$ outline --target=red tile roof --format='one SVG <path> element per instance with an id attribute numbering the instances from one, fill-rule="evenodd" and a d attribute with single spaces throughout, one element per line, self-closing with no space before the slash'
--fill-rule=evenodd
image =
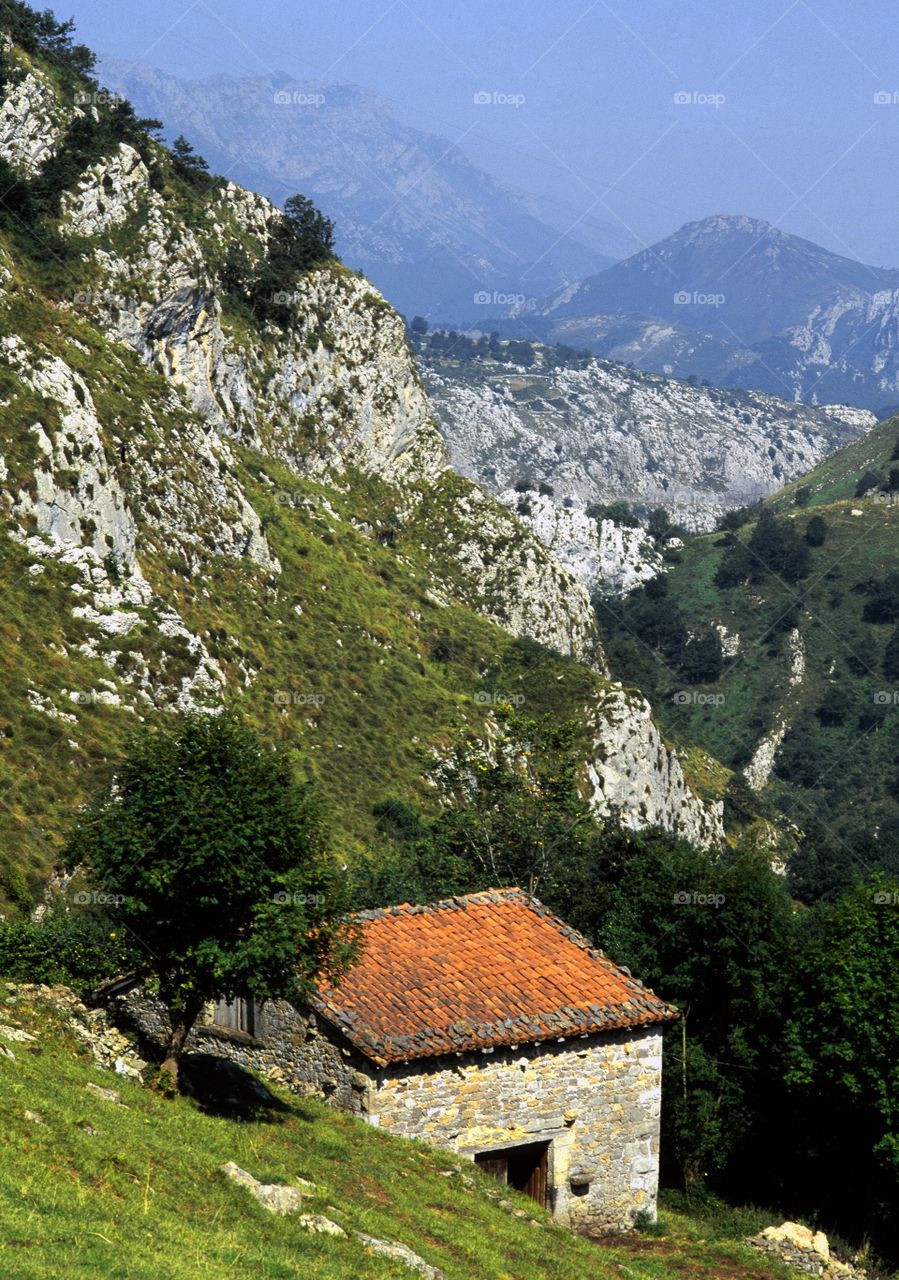
<path id="1" fill-rule="evenodd" d="M 362 944 L 361 959 L 342 979 L 339 987 L 322 988 L 312 1002 L 320 1014 L 339 1028 L 351 1043 L 379 1065 L 466 1050 L 526 1043 L 667 1021 L 678 1016 L 674 1010 L 545 909 L 539 901 L 516 888 L 471 894 L 426 906 L 405 905 L 357 914 Z"/>

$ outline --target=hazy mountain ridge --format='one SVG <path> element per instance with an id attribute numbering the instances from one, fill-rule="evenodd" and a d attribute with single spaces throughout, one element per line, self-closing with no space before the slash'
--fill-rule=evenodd
<path id="1" fill-rule="evenodd" d="M 154 68 L 108 60 L 101 71 L 110 88 L 127 96 L 142 113 L 164 119 L 171 133 L 183 132 L 219 172 L 279 203 L 298 190 L 311 197 L 336 222 L 338 252 L 352 266 L 361 268 L 401 311 L 441 317 L 470 318 L 510 305 L 513 296 L 534 297 L 606 264 L 609 260 L 546 225 L 528 211 L 523 201 L 477 167 L 447 139 L 399 122 L 381 97 L 355 85 L 296 81 L 287 76 L 220 77 L 185 82 Z"/>

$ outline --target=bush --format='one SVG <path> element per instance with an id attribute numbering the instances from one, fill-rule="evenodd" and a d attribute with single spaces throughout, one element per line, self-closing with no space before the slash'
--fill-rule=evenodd
<path id="1" fill-rule="evenodd" d="M 808 545 L 812 547 L 819 547 L 823 545 L 827 536 L 827 524 L 825 519 L 821 515 L 816 515 L 810 519 L 806 528 L 805 536 L 805 540 Z"/>
<path id="2" fill-rule="evenodd" d="M 33 983 L 66 984 L 83 997 L 88 997 L 99 984 L 136 968 L 140 961 L 140 955 L 126 933 L 116 927 L 102 914 L 60 905 L 38 922 L 30 921 L 0 923 L 0 972 L 7 978 Z"/>

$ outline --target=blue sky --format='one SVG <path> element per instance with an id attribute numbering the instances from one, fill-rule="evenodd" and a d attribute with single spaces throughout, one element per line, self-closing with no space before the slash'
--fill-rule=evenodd
<path id="1" fill-rule="evenodd" d="M 717 0 L 540 0 L 453 0 L 200 0 L 67 0 L 59 16 L 75 16 L 81 38 L 103 54 L 146 62 L 186 77 L 283 71 L 297 78 L 359 83 L 383 95 L 401 119 L 446 137 L 503 182 L 532 197 L 540 214 L 574 236 L 588 224 L 622 254 L 669 233 L 684 221 L 720 212 L 759 216 L 838 251 L 880 265 L 899 266 L 896 208 L 899 204 L 899 29 L 894 0 L 754 0 L 750 5 Z"/>

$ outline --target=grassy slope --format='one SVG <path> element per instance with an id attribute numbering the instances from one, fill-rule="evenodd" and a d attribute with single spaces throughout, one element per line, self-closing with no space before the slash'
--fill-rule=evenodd
<path id="1" fill-rule="evenodd" d="M 15 1064 L 0 1055 L 0 1274 L 11 1280 L 98 1280 L 101 1276 L 121 1280 L 213 1280 L 247 1273 L 268 1280 L 299 1276 L 335 1280 L 411 1276 L 406 1268 L 369 1255 L 358 1241 L 310 1234 L 289 1218 L 274 1217 L 217 1171 L 231 1159 L 263 1180 L 288 1182 L 299 1176 L 315 1181 L 317 1190 L 304 1204 L 304 1212 L 322 1213 L 351 1230 L 403 1242 L 455 1280 L 609 1280 L 630 1277 L 663 1280 L 692 1276 L 716 1280 L 778 1280 L 788 1273 L 757 1258 L 735 1241 L 706 1242 L 687 1219 L 666 1215 L 666 1239 L 598 1246 L 550 1224 L 546 1215 L 514 1192 L 507 1197 L 541 1225 L 513 1216 L 498 1203 L 504 1197 L 487 1178 L 453 1156 L 393 1138 L 311 1100 L 293 1101 L 290 1113 L 280 1122 L 240 1123 L 203 1114 L 188 1100 L 169 1101 L 93 1066 L 56 1010 L 42 1003 L 6 1005 L 0 991 L 0 1023 L 20 1023 L 39 1036 L 36 1045 L 14 1044 Z M 89 1081 L 119 1089 L 124 1108 L 94 1097 L 84 1088 Z M 476 1185 L 466 1188 L 457 1170 L 470 1174 Z M 37 1112 L 45 1123 L 25 1119 L 25 1110 Z"/>
<path id="2" fill-rule="evenodd" d="M 64 359 L 88 383 L 102 425 L 106 452 L 137 521 L 139 563 L 158 596 L 173 606 L 225 671 L 230 689 L 260 730 L 296 752 L 299 770 L 319 781 L 345 852 L 361 851 L 376 840 L 371 805 L 393 793 L 428 804 L 434 800 L 421 776 L 431 758 L 460 735 L 482 729 L 487 709 L 474 695 L 491 690 L 519 694 L 527 683 L 532 708 L 574 717 L 599 679 L 575 663 L 546 655 L 539 690 L 511 636 L 459 604 L 441 607 L 433 593 L 458 586 L 454 529 L 448 524 L 438 542 L 421 514 L 406 530 L 396 516 L 400 495 L 372 477 L 348 474 L 335 489 L 302 479 L 258 453 L 237 449 L 239 480 L 264 522 L 267 539 L 284 570 L 272 576 L 253 563 L 201 552 L 208 501 L 200 474 L 181 442 L 190 412 L 173 401 L 171 383 L 146 368 L 132 351 L 110 342 L 78 310 L 59 306 L 79 287 L 92 285 L 92 267 L 76 258 L 62 270 L 35 262 L 12 237 L 0 235 L 0 252 L 13 271 L 13 284 L 0 296 L 0 329 L 18 335 L 30 349 Z M 41 561 L 43 572 L 31 572 L 36 560 L 1 530 L 0 561 L 4 592 L 0 608 L 0 658 L 6 674 L 0 691 L 0 864 L 9 857 L 37 884 L 55 859 L 68 814 L 107 773 L 134 714 L 94 702 L 73 702 L 70 694 L 113 688 L 134 704 L 126 658 L 110 670 L 101 655 L 133 649 L 147 654 L 160 683 L 174 688 L 193 665 L 182 641 L 161 635 L 149 620 L 123 643 L 72 616 L 74 571 L 53 558 Z M 51 433 L 59 429 L 58 408 L 40 401 L 9 369 L 0 370 L 0 432 L 10 491 L 31 490 L 38 456 L 32 425 L 40 420 Z M 190 493 L 191 527 L 200 536 L 201 567 L 190 567 L 157 527 L 159 495 L 170 478 L 164 471 L 148 490 L 137 461 L 162 458 Z M 447 476 L 427 498 L 427 509 L 447 513 L 440 494 L 457 480 Z M 130 466 L 119 465 L 118 437 L 128 442 Z M 109 249 L 129 233 L 127 227 L 108 233 Z M 151 406 L 156 426 L 148 433 L 143 406 Z M 87 656 L 80 647 L 93 640 L 100 657 Z"/>
<path id="3" fill-rule="evenodd" d="M 340 839 L 349 850 L 363 848 L 375 837 L 370 807 L 391 793 L 429 801 L 421 776 L 434 751 L 484 724 L 486 708 L 474 695 L 493 689 L 507 694 L 527 691 L 531 709 L 574 717 L 601 680 L 576 663 L 544 653 L 538 683 L 511 636 L 461 605 L 436 602 L 433 563 L 444 557 L 443 578 L 451 586 L 455 571 L 451 528 L 440 548 L 419 527 L 395 528 L 396 492 L 368 476 L 347 475 L 338 489 L 303 480 L 258 454 L 239 450 L 238 476 L 260 516 L 284 571 L 274 578 L 252 563 L 209 554 L 193 574 L 154 528 L 153 495 L 134 491 L 133 468 L 119 472 L 138 518 L 140 564 L 157 594 L 173 606 L 226 672 L 230 689 L 259 728 L 298 753 L 298 767 L 321 783 Z M 74 703 L 65 691 L 101 690 L 109 680 L 133 703 L 126 667 L 110 668 L 78 647 L 98 632 L 72 616 L 74 570 L 50 558 L 38 576 L 28 572 L 36 558 L 0 533 L 0 568 L 5 586 L 0 615 L 0 657 L 6 674 L 0 693 L 0 777 L 6 785 L 6 804 L 0 807 L 0 845 L 36 878 L 53 862 L 68 811 L 103 774 L 135 716 L 110 706 Z M 64 353 L 88 381 L 103 420 L 142 448 L 133 406 L 139 399 L 151 403 L 165 439 L 177 447 L 180 415 L 165 408 L 166 387 L 129 352 L 100 343 L 85 324 L 74 335 L 90 349 L 69 348 L 66 331 L 48 323 L 46 308 L 33 304 L 15 317 L 15 331 L 49 350 Z M 29 426 L 42 415 L 27 396 L 10 387 L 2 415 L 4 450 L 15 485 L 29 486 L 35 445 Z M 142 649 L 171 685 L 191 668 L 182 644 L 149 627 L 132 633 L 124 647 L 119 637 L 99 638 L 99 652 Z M 62 720 L 34 707 L 29 689 L 46 699 Z M 202 531 L 204 494 L 197 488 L 195 521 Z M 389 525 L 396 545 L 383 545 L 378 531 Z"/>

